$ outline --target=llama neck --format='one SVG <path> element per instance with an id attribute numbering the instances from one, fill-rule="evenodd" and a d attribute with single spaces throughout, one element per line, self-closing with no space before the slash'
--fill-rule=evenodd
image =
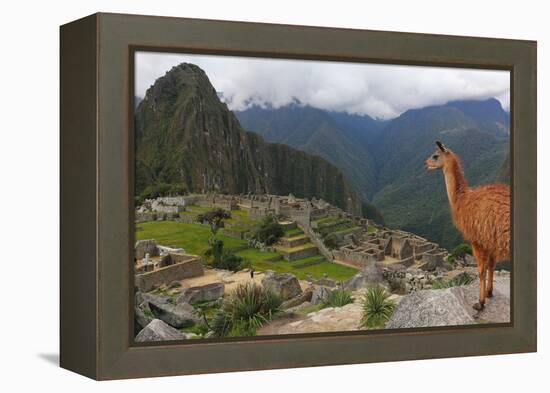
<path id="1" fill-rule="evenodd" d="M 459 202 L 461 197 L 469 188 L 463 172 L 462 166 L 457 157 L 453 157 L 443 171 L 444 173 L 446 188 L 449 202 L 454 214 L 454 210 Z"/>

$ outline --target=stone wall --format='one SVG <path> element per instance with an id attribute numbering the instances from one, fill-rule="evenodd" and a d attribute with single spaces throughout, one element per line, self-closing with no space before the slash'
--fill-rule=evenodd
<path id="1" fill-rule="evenodd" d="M 204 269 L 199 257 L 182 254 L 172 254 L 174 264 L 152 271 L 135 275 L 135 286 L 142 292 L 148 292 L 162 285 L 167 285 L 174 281 L 179 281 L 186 278 L 198 277 L 204 275 Z"/>
<path id="2" fill-rule="evenodd" d="M 320 254 L 324 256 L 327 260 L 332 261 L 334 260 L 333 252 L 326 247 L 323 242 L 321 238 L 313 231 L 309 223 L 306 225 L 302 225 L 301 227 L 304 232 L 309 238 L 312 243 L 317 247 Z"/>

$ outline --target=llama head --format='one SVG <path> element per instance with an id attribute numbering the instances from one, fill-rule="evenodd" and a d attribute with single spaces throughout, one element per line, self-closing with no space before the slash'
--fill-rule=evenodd
<path id="1" fill-rule="evenodd" d="M 426 169 L 430 170 L 439 169 L 443 169 L 449 161 L 453 155 L 451 151 L 444 146 L 440 141 L 436 141 L 437 148 L 435 152 L 426 159 L 425 164 Z"/>

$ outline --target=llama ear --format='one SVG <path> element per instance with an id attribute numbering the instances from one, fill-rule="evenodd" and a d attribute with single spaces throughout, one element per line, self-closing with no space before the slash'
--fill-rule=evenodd
<path id="1" fill-rule="evenodd" d="M 442 152 L 446 152 L 447 150 L 445 146 L 439 141 L 436 141 L 436 144 L 438 147 Z"/>

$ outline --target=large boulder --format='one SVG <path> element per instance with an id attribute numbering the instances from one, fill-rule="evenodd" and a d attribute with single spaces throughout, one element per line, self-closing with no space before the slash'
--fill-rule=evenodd
<path id="1" fill-rule="evenodd" d="M 137 342 L 165 341 L 170 340 L 182 340 L 188 338 L 184 334 L 175 329 L 164 322 L 158 319 L 154 319 L 136 335 L 135 340 Z"/>
<path id="2" fill-rule="evenodd" d="M 170 303 L 170 298 L 166 296 L 156 295 L 148 293 L 141 292 L 137 291 L 135 295 L 135 304 L 141 308 L 148 307 L 149 304 L 153 304 L 157 305 L 166 304 Z"/>
<path id="3" fill-rule="evenodd" d="M 155 240 L 149 239 L 151 240 L 140 240 L 135 243 L 135 258 L 139 260 L 145 258 L 145 255 L 148 254 L 151 256 L 155 256 L 159 255 L 157 244 Z"/>
<path id="4" fill-rule="evenodd" d="M 309 288 L 307 289 L 297 296 L 282 303 L 281 306 L 282 309 L 289 309 L 297 306 L 305 302 L 309 302 L 312 298 L 313 290 Z"/>
<path id="5" fill-rule="evenodd" d="M 293 274 L 289 273 L 276 273 L 272 271 L 267 271 L 264 278 L 262 280 L 262 285 L 267 289 L 279 295 L 283 300 L 287 300 L 295 297 L 302 293 L 302 290 L 299 283 L 297 279 Z"/>
<path id="6" fill-rule="evenodd" d="M 493 298 L 487 298 L 484 310 L 479 312 L 473 309 L 473 304 L 477 302 L 479 290 L 479 283 L 443 289 L 417 291 L 403 297 L 396 307 L 392 316 L 386 324 L 386 328 L 410 328 L 436 326 L 470 325 L 479 322 L 504 323 L 510 321 L 510 281 L 506 278 L 495 280 Z"/>
<path id="7" fill-rule="evenodd" d="M 201 286 L 192 287 L 185 290 L 180 294 L 176 300 L 176 304 L 186 303 L 193 304 L 191 303 L 210 301 L 216 300 L 224 295 L 225 288 L 225 284 L 222 282 L 218 282 L 216 283 L 212 283 Z"/>
<path id="8" fill-rule="evenodd" d="M 313 291 L 311 299 L 311 304 L 315 305 L 321 303 L 326 300 L 331 292 L 332 291 L 328 288 L 323 286 L 319 286 Z"/>
<path id="9" fill-rule="evenodd" d="M 362 270 L 354 276 L 344 283 L 344 289 L 354 291 L 362 288 L 366 288 L 374 285 L 378 285 L 387 286 L 388 282 L 384 279 L 382 270 L 379 266 L 375 265 L 369 265 Z"/>
<path id="10" fill-rule="evenodd" d="M 175 305 L 170 303 L 160 304 L 149 303 L 150 308 L 155 317 L 165 322 L 175 328 L 180 328 L 192 326 L 200 322 L 201 320 L 191 305 L 184 303 Z"/>

